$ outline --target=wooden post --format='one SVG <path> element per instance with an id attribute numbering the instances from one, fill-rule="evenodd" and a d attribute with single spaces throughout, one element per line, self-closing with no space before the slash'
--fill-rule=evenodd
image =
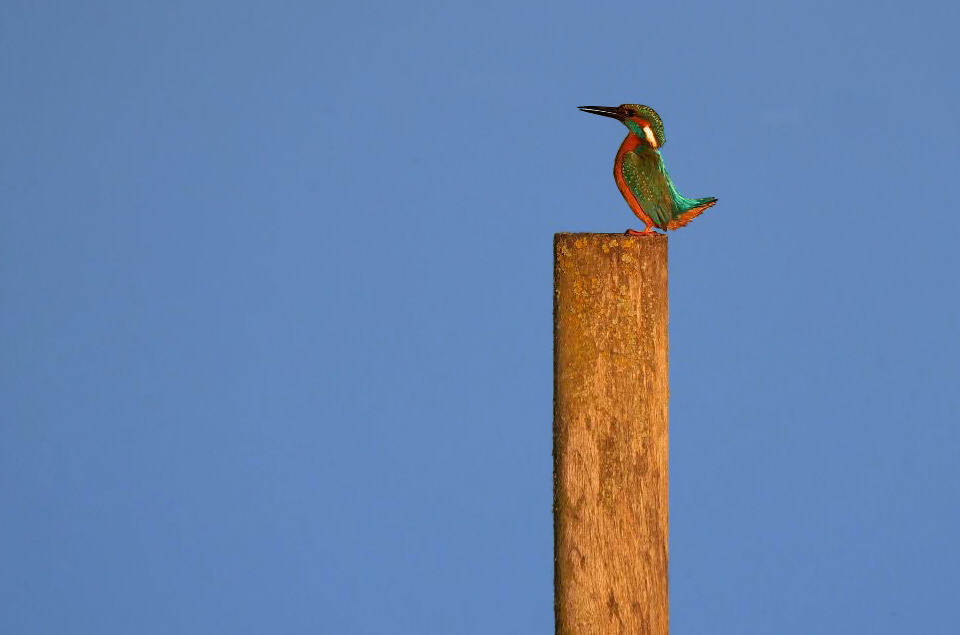
<path id="1" fill-rule="evenodd" d="M 561 233 L 555 236 L 554 362 L 555 366 L 554 440 L 555 586 L 556 635 L 669 635 L 668 577 L 668 411 L 669 389 L 668 350 L 667 237 Z"/>

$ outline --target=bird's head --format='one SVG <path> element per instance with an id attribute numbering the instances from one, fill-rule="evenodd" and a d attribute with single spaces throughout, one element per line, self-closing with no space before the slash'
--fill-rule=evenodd
<path id="1" fill-rule="evenodd" d="M 660 116 L 650 107 L 638 104 L 624 104 L 617 107 L 579 107 L 581 111 L 614 118 L 622 122 L 634 133 L 654 148 L 658 148 L 665 144 L 664 128 Z"/>

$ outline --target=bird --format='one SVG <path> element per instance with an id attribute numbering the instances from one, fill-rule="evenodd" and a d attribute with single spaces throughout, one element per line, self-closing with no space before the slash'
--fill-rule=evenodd
<path id="1" fill-rule="evenodd" d="M 667 171 L 659 150 L 665 143 L 663 124 L 661 118 L 653 108 L 638 104 L 623 104 L 617 107 L 579 107 L 580 111 L 617 119 L 628 128 L 628 133 L 617 153 L 614 168 L 614 177 L 620 191 L 633 212 L 646 225 L 642 231 L 628 229 L 626 235 L 652 235 L 654 226 L 665 231 L 682 227 L 717 203 L 716 197 L 693 199 L 684 198 L 677 190 Z"/>

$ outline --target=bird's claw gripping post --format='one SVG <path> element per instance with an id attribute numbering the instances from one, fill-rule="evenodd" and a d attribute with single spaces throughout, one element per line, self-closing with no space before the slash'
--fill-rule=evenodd
<path id="1" fill-rule="evenodd" d="M 658 232 L 655 232 L 652 227 L 647 226 L 644 230 L 640 231 L 632 229 L 628 229 L 625 233 L 627 235 L 640 236 L 659 235 Z"/>

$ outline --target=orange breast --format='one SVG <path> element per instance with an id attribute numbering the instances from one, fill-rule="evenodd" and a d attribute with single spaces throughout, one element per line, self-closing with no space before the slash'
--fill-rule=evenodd
<path id="1" fill-rule="evenodd" d="M 640 138 L 631 131 L 624 140 L 619 149 L 615 160 L 614 173 L 615 180 L 620 191 L 631 209 L 639 219 L 649 226 L 653 224 L 652 220 L 648 214 L 644 211 L 636 196 L 625 181 L 622 168 L 625 155 L 634 150 L 640 145 Z"/>

